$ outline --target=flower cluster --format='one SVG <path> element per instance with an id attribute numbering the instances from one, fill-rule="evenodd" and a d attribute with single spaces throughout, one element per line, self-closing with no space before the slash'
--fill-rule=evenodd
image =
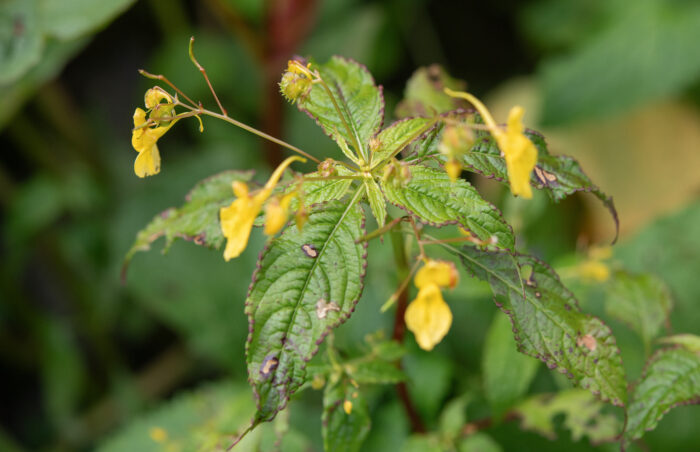
<path id="1" fill-rule="evenodd" d="M 439 343 L 449 330 L 452 322 L 452 314 L 449 307 L 444 300 L 441 293 L 441 289 L 446 287 L 453 288 L 457 285 L 459 277 L 455 265 L 451 262 L 428 259 L 425 264 L 416 274 L 414 282 L 419 291 L 416 299 L 412 301 L 406 310 L 405 315 L 406 326 L 414 333 L 418 345 L 425 350 L 431 350 Z"/>

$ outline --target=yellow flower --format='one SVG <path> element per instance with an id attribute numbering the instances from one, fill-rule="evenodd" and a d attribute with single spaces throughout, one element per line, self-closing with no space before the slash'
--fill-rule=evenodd
<path id="1" fill-rule="evenodd" d="M 423 349 L 429 351 L 433 349 L 435 345 L 439 343 L 449 330 L 452 322 L 452 315 L 448 305 L 444 301 L 440 289 L 437 284 L 431 283 L 421 288 L 415 300 L 412 301 L 406 310 L 405 315 L 405 320 L 407 328 L 414 333 L 418 345 Z"/>
<path id="2" fill-rule="evenodd" d="M 265 208 L 265 222 L 264 233 L 267 235 L 273 235 L 280 231 L 287 222 L 289 206 L 294 196 L 296 196 L 296 192 L 292 192 L 281 197 L 274 197 L 268 202 Z"/>
<path id="3" fill-rule="evenodd" d="M 537 162 L 537 150 L 535 146 L 523 133 L 524 128 L 521 120 L 525 110 L 517 105 L 510 110 L 505 132 L 498 126 L 490 113 L 483 103 L 470 93 L 453 91 L 446 87 L 444 92 L 450 96 L 464 99 L 468 101 L 477 109 L 489 130 L 494 137 L 504 156 L 512 193 L 528 199 L 532 198 L 532 191 L 530 185 L 530 175 Z"/>
<path id="4" fill-rule="evenodd" d="M 233 191 L 237 198 L 231 205 L 220 209 L 220 217 L 222 233 L 227 239 L 227 244 L 224 253 L 224 257 L 226 261 L 239 256 L 247 245 L 254 221 L 262 209 L 263 204 L 270 196 L 285 169 L 294 161 L 307 161 L 303 158 L 295 156 L 286 159 L 274 172 L 264 187 L 254 195 L 249 194 L 248 186 L 244 182 L 236 181 L 232 184 Z"/>
<path id="5" fill-rule="evenodd" d="M 446 287 L 453 288 L 458 284 L 459 275 L 453 262 L 429 259 L 421 269 L 416 274 L 414 281 L 415 284 L 419 289 L 425 287 L 430 284 L 435 284 L 440 287 Z"/>
<path id="6" fill-rule="evenodd" d="M 135 174 L 139 177 L 143 177 L 157 174 L 160 170 L 160 156 L 158 148 L 156 144 L 157 140 L 169 130 L 176 121 L 172 121 L 166 126 L 159 126 L 154 128 L 146 126 L 146 112 L 140 108 L 136 108 L 133 116 L 134 126 L 135 127 L 132 133 L 132 145 L 139 154 L 135 160 L 134 167 Z"/>
<path id="7" fill-rule="evenodd" d="M 160 427 L 152 427 L 149 431 L 149 435 L 151 439 L 155 442 L 159 443 L 163 443 L 167 440 L 168 436 L 167 431 Z"/>
<path id="8" fill-rule="evenodd" d="M 420 347 L 425 350 L 431 350 L 448 332 L 452 322 L 452 313 L 443 298 L 440 289 L 446 287 L 454 288 L 458 281 L 458 274 L 455 266 L 452 262 L 436 260 L 427 260 L 425 264 L 417 273 L 414 280 L 415 285 L 420 289 L 416 299 L 411 302 L 407 309 L 404 317 L 408 329 L 413 332 Z"/>
<path id="9" fill-rule="evenodd" d="M 523 133 L 524 128 L 521 120 L 525 110 L 519 106 L 515 106 L 510 110 L 507 124 L 506 133 L 501 132 L 495 135 L 498 144 L 504 155 L 512 193 L 527 199 L 532 198 L 532 192 L 530 184 L 530 175 L 537 161 L 537 150 L 532 142 Z"/>
<path id="10" fill-rule="evenodd" d="M 137 176 L 142 178 L 148 176 L 157 174 L 160 170 L 160 154 L 156 144 L 157 140 L 167 132 L 177 120 L 171 121 L 165 125 L 159 125 L 155 127 L 147 126 L 146 111 L 137 107 L 133 116 L 134 128 L 132 132 L 132 145 L 139 154 L 134 162 L 134 170 Z M 144 102 L 150 113 L 149 118 L 156 121 L 161 118 L 169 117 L 173 115 L 174 110 L 172 97 L 160 88 L 156 87 L 148 90 L 145 95 Z M 165 105 L 159 102 L 166 100 Z"/>
<path id="11" fill-rule="evenodd" d="M 610 268 L 604 263 L 597 260 L 587 260 L 580 264 L 578 268 L 578 271 L 582 279 L 594 282 L 604 282 L 608 280 L 610 276 Z"/>
<path id="12" fill-rule="evenodd" d="M 444 165 L 445 170 L 450 179 L 454 184 L 461 174 L 462 169 L 462 165 L 458 160 L 454 158 L 450 158 Z"/>

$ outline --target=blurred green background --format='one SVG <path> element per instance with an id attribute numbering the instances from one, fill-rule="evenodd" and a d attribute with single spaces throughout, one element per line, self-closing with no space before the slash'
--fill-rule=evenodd
<path id="1" fill-rule="evenodd" d="M 614 249 L 616 262 L 632 270 L 654 272 L 669 283 L 675 302 L 671 331 L 700 334 L 700 80 L 700 2 L 694 0 L 571 0 L 494 1 L 360 0 L 0 0 L 0 217 L 2 229 L 0 271 L 0 450 L 171 450 L 148 436 L 155 425 L 186 433 L 193 444 L 206 444 L 209 430 L 234 431 L 252 415 L 252 397 L 245 384 L 244 346 L 248 328 L 242 305 L 263 237 L 258 230 L 243 257 L 226 264 L 220 254 L 180 240 L 165 256 L 155 251 L 135 256 L 123 285 L 119 269 L 136 233 L 159 211 L 178 204 L 196 181 L 221 170 L 254 168 L 264 172 L 285 156 L 283 151 L 224 123 L 206 119 L 203 135 L 192 121 L 179 124 L 161 142 L 162 174 L 143 180 L 133 175 L 132 112 L 152 83 L 137 74 L 139 68 L 166 75 L 190 96 L 214 107 L 207 87 L 187 57 L 188 38 L 196 36 L 196 51 L 229 114 L 322 157 L 336 146 L 305 116 L 283 102 L 276 84 L 288 58 L 297 53 L 323 61 L 337 53 L 365 63 L 385 92 L 388 124 L 409 76 L 419 66 L 439 63 L 490 105 L 499 121 L 515 102 L 526 107 L 525 124 L 545 132 L 553 152 L 576 156 L 596 184 L 615 197 L 621 220 L 621 239 Z M 461 287 L 447 296 L 456 318 L 451 333 L 433 353 L 416 352 L 412 337 L 406 340 L 412 354 L 404 363 L 419 410 L 426 420 L 436 419 L 447 401 L 468 393 L 470 421 L 486 414 L 481 378 L 481 349 L 495 309 L 485 287 L 463 274 Z M 563 261 L 589 244 L 607 244 L 613 236 L 611 220 L 593 197 L 577 195 L 554 207 L 538 196 L 530 205 L 517 202 L 488 180 L 473 180 L 515 223 L 522 246 L 552 262 Z M 394 317 L 378 310 L 397 285 L 389 244 L 372 243 L 367 289 L 352 319 L 338 330 L 336 344 L 352 350 L 377 328 L 389 332 Z M 391 388 L 374 388 L 369 397 L 374 427 L 365 450 L 384 451 L 404 443 L 410 428 Z M 644 441 L 648 450 L 695 450 L 700 442 L 700 412 L 691 406 L 673 410 Z M 291 431 L 285 447 L 320 451 L 320 394 L 308 390 L 291 404 Z M 594 447 L 585 439 L 574 444 L 558 423 L 559 441 L 553 442 L 506 421 L 486 431 L 505 450 L 588 450 Z M 645 355 L 630 330 L 612 321 L 630 379 L 639 377 Z M 531 390 L 536 393 L 567 386 L 540 367 Z M 580 290 L 585 309 L 603 316 L 599 292 Z M 256 432 L 264 450 L 274 446 L 274 428 Z"/>

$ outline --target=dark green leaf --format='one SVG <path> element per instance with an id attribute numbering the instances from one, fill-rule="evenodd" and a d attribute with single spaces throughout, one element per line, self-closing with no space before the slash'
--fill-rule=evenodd
<path id="1" fill-rule="evenodd" d="M 351 314 L 361 294 L 366 262 L 366 247 L 362 244 L 356 244 L 355 240 L 364 234 L 364 215 L 357 202 L 360 193 L 359 189 L 349 204 L 333 201 L 317 207 L 311 212 L 308 222 L 300 233 L 296 228 L 287 228 L 282 235 L 274 240 L 261 256 L 246 304 L 246 313 L 249 317 L 250 331 L 247 347 L 248 376 L 258 399 L 256 422 L 270 419 L 285 406 L 290 395 L 306 381 L 305 363 L 317 352 L 320 343 L 329 331 L 345 321 Z"/>
<path id="2" fill-rule="evenodd" d="M 581 386 L 600 396 L 602 400 L 621 406 L 625 404 L 627 384 L 618 349 L 611 331 L 600 319 L 582 313 L 575 298 L 562 284 L 553 270 L 533 257 L 525 255 L 513 255 L 499 251 L 483 251 L 471 246 L 465 246 L 460 250 L 456 250 L 464 265 L 474 276 L 489 283 L 494 294 L 496 304 L 510 316 L 519 351 L 544 361 L 550 368 L 565 374 Z"/>
<path id="3" fill-rule="evenodd" d="M 483 199 L 469 183 L 461 179 L 453 183 L 444 171 L 417 165 L 411 168 L 411 180 L 402 186 L 390 182 L 382 184 L 383 191 L 390 202 L 416 216 L 420 221 L 436 226 L 458 223 L 470 231 L 478 238 L 487 241 L 493 237 L 497 239 L 496 246 L 511 250 L 514 248 L 514 236 L 511 228 L 504 220 L 500 212 L 492 205 Z"/>
<path id="4" fill-rule="evenodd" d="M 382 93 L 365 67 L 354 61 L 335 56 L 330 61 L 318 67 L 322 77 L 333 95 L 332 99 L 321 83 L 314 84 L 308 95 L 297 103 L 300 110 L 305 112 L 315 119 L 329 136 L 334 136 L 338 134 L 349 144 L 358 144 L 361 148 L 358 152 L 366 158 L 368 154 L 367 146 L 370 138 L 378 132 L 382 124 L 384 104 Z M 340 116 L 334 105 L 333 97 L 340 111 Z"/>
<path id="5" fill-rule="evenodd" d="M 538 152 L 538 159 L 536 167 L 531 176 L 531 185 L 535 188 L 544 190 L 555 203 L 577 192 L 590 192 L 602 201 L 611 213 L 617 229 L 619 225 L 617 213 L 612 198 L 600 190 L 583 171 L 577 161 L 571 157 L 562 155 L 554 156 L 549 153 L 546 142 L 543 136 L 533 130 L 526 130 L 525 135 L 536 145 Z M 471 150 L 464 155 L 463 162 L 466 169 L 503 183 L 508 184 L 507 172 L 504 158 L 494 139 L 488 132 L 481 131 L 476 133 L 477 139 Z"/>
<path id="6" fill-rule="evenodd" d="M 347 380 L 341 379 L 340 381 L 328 383 L 324 392 L 322 421 L 323 427 L 324 450 L 330 452 L 348 452 L 359 451 L 370 429 L 370 419 L 367 405 L 360 391 Z M 349 408 L 349 414 L 345 408 Z"/>
<path id="7" fill-rule="evenodd" d="M 304 182 L 302 186 L 304 203 L 308 206 L 342 198 L 350 187 L 353 181 L 350 179 L 331 179 L 327 180 L 317 180 Z M 337 170 L 339 175 L 350 175 L 350 171 L 338 165 Z M 290 207 L 293 210 L 297 209 L 298 203 L 295 197 Z M 305 174 L 309 177 L 321 177 L 318 172 Z M 293 190 L 296 186 L 292 185 Z"/>
<path id="8" fill-rule="evenodd" d="M 467 84 L 462 81 L 450 77 L 440 65 L 432 65 L 428 67 L 423 67 L 416 70 L 407 83 L 404 95 L 404 99 L 396 108 L 397 117 L 401 118 L 415 116 L 430 117 L 456 109 L 467 107 L 465 101 L 451 97 L 442 91 L 446 87 L 461 92 Z"/>
<path id="9" fill-rule="evenodd" d="M 485 395 L 491 407 L 494 417 L 500 417 L 516 402 L 525 394 L 539 366 L 539 362 L 531 357 L 519 353 L 511 331 L 512 327 L 507 317 L 498 314 L 493 320 L 485 339 L 482 362 Z"/>
<path id="10" fill-rule="evenodd" d="M 681 348 L 660 350 L 651 357 L 647 364 L 644 374 L 632 392 L 630 405 L 628 411 L 628 420 L 624 437 L 627 442 L 640 438 L 646 430 L 654 429 L 665 413 L 679 405 L 700 403 L 700 352 Z"/>
<path id="11" fill-rule="evenodd" d="M 481 432 L 477 432 L 477 433 L 470 435 L 459 442 L 457 451 L 462 452 L 500 452 L 503 450 L 499 444 L 495 440 L 485 433 Z"/>
<path id="12" fill-rule="evenodd" d="M 534 396 L 515 407 L 514 411 L 521 419 L 521 428 L 528 430 L 533 430 L 550 439 L 556 439 L 554 422 L 554 418 L 561 414 L 565 414 L 564 426 L 571 431 L 573 441 L 578 441 L 585 435 L 593 443 L 612 441 L 619 435 L 622 427 L 621 423 L 614 415 L 601 412 L 605 406 L 602 402 L 597 401 L 589 392 L 579 389 L 571 389 L 554 394 L 542 394 Z"/>
<path id="13" fill-rule="evenodd" d="M 250 181 L 254 172 L 226 171 L 199 182 L 187 195 L 185 204 L 179 208 L 170 208 L 156 216 L 144 229 L 139 232 L 135 241 L 124 260 L 126 266 L 136 252 L 149 250 L 152 243 L 161 236 L 165 236 L 164 252 L 168 249 L 177 238 L 182 238 L 198 244 L 217 249 L 223 244 L 224 238 L 219 225 L 219 209 L 231 203 L 235 198 L 231 186 L 233 181 Z"/>
<path id="14" fill-rule="evenodd" d="M 623 271 L 618 271 L 613 275 L 609 290 L 606 294 L 605 310 L 607 314 L 627 324 L 640 335 L 647 347 L 659 333 L 664 324 L 668 322 L 668 318 L 672 305 L 669 290 L 663 281 L 651 274 L 633 274 Z"/>

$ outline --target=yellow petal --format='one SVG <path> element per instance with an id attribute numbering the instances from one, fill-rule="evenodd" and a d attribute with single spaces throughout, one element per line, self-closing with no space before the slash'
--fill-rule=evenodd
<path id="1" fill-rule="evenodd" d="M 158 87 L 155 87 L 150 89 L 146 92 L 144 100 L 145 101 L 145 105 L 149 110 L 159 104 L 161 100 L 165 99 L 167 102 L 165 103 L 172 103 L 173 101 L 171 96 L 166 92 L 162 89 Z"/>
<path id="2" fill-rule="evenodd" d="M 461 174 L 462 170 L 462 166 L 460 162 L 454 158 L 450 158 L 444 165 L 445 170 L 451 181 L 455 183 Z"/>
<path id="3" fill-rule="evenodd" d="M 583 279 L 596 282 L 604 282 L 608 280 L 610 276 L 610 269 L 605 263 L 595 260 L 589 260 L 580 264 L 578 268 L 578 272 Z"/>
<path id="4" fill-rule="evenodd" d="M 137 176 L 141 178 L 157 174 L 160 170 L 161 160 L 158 148 L 154 143 L 153 145 L 146 149 L 140 151 L 134 163 L 134 171 Z"/>
<path id="5" fill-rule="evenodd" d="M 453 288 L 458 284 L 459 275 L 453 262 L 429 259 L 425 264 L 416 274 L 414 281 L 415 285 L 420 289 L 428 286 L 434 284 L 440 287 L 448 287 Z"/>
<path id="6" fill-rule="evenodd" d="M 445 303 L 439 288 L 436 284 L 430 284 L 420 289 L 416 299 L 410 303 L 405 313 L 405 320 L 407 328 L 414 333 L 417 342 L 420 347 L 425 350 L 432 350 L 435 345 L 439 343 L 449 330 L 452 322 L 452 315 L 448 305 Z"/>
<path id="7" fill-rule="evenodd" d="M 262 203 L 257 202 L 253 197 L 247 195 L 233 201 L 231 205 L 220 209 L 220 218 L 222 233 L 227 239 L 227 244 L 224 253 L 224 258 L 226 261 L 238 257 L 246 247 L 250 236 L 254 221 L 261 209 Z"/>
<path id="8" fill-rule="evenodd" d="M 531 173 L 535 166 L 537 161 L 537 150 L 533 143 L 523 134 L 524 128 L 521 121 L 524 111 L 522 107 L 516 106 L 510 110 L 506 133 L 497 135 L 496 139 L 500 148 L 504 155 L 512 193 L 528 199 L 532 198 L 532 192 L 530 184 Z"/>
<path id="9" fill-rule="evenodd" d="M 267 204 L 265 210 L 265 222 L 264 233 L 267 235 L 274 235 L 283 228 L 287 221 L 288 215 L 287 211 L 282 207 L 279 198 L 272 198 Z"/>

